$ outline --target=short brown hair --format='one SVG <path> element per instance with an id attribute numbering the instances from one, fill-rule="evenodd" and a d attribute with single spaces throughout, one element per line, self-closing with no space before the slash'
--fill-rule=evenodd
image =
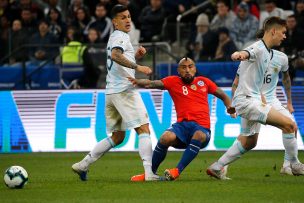
<path id="1" fill-rule="evenodd" d="M 270 30 L 271 28 L 275 26 L 279 26 L 286 27 L 286 21 L 278 17 L 274 16 L 272 17 L 270 17 L 266 19 L 264 23 L 263 30 L 266 31 Z"/>

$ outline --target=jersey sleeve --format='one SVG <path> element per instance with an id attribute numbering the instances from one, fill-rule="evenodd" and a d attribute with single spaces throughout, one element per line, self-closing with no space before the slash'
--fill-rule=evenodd
<path id="1" fill-rule="evenodd" d="M 173 76 L 170 76 L 166 77 L 160 80 L 162 81 L 164 85 L 164 89 L 168 90 L 173 86 L 175 82 L 174 83 L 175 77 Z"/>
<path id="2" fill-rule="evenodd" d="M 120 34 L 115 36 L 114 35 L 112 42 L 111 51 L 114 48 L 118 48 L 122 50 L 123 53 L 126 49 L 129 39 L 130 38 L 124 37 L 122 37 L 124 36 Z"/>
<path id="3" fill-rule="evenodd" d="M 288 59 L 287 55 L 285 53 L 284 56 L 282 60 L 282 70 L 281 68 L 282 72 L 287 72 L 289 68 Z"/>
<path id="4" fill-rule="evenodd" d="M 237 71 L 236 75 L 239 76 L 240 72 L 240 65 L 237 70 Z"/>
<path id="5" fill-rule="evenodd" d="M 214 94 L 216 91 L 218 87 L 214 82 L 207 78 L 205 78 L 205 83 L 207 84 L 208 88 L 208 93 L 210 94 Z"/>
<path id="6" fill-rule="evenodd" d="M 248 61 L 253 62 L 256 60 L 258 53 L 258 49 L 252 45 L 248 47 L 243 50 L 244 51 L 248 52 L 249 54 L 249 56 Z"/>

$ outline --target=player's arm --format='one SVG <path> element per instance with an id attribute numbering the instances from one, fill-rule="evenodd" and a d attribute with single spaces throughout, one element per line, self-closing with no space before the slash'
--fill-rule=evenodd
<path id="1" fill-rule="evenodd" d="M 146 49 L 142 46 L 140 46 L 137 50 L 135 54 L 135 59 L 138 60 L 142 58 L 146 53 Z"/>
<path id="2" fill-rule="evenodd" d="M 214 94 L 217 98 L 221 99 L 226 107 L 227 111 L 231 116 L 235 118 L 236 117 L 235 112 L 235 108 L 231 106 L 231 100 L 227 94 L 220 88 L 218 87 L 215 93 Z"/>
<path id="3" fill-rule="evenodd" d="M 240 51 L 238 51 L 234 52 L 231 56 L 231 59 L 234 61 L 241 61 L 248 60 L 250 56 L 249 52 L 244 50 Z"/>
<path id="4" fill-rule="evenodd" d="M 142 66 L 137 64 L 133 62 L 128 60 L 123 54 L 123 51 L 119 48 L 113 48 L 111 53 L 111 57 L 113 61 L 114 61 L 120 65 L 131 69 L 134 69 L 140 72 L 147 74 L 151 74 L 152 72 L 150 68 L 146 66 Z"/>
<path id="5" fill-rule="evenodd" d="M 234 96 L 234 94 L 238 86 L 239 80 L 239 76 L 237 73 L 233 82 L 232 87 L 231 98 L 235 97 Z"/>
<path id="6" fill-rule="evenodd" d="M 287 108 L 291 114 L 292 113 L 294 112 L 293 104 L 292 106 L 291 90 L 291 82 L 290 78 L 289 73 L 287 70 L 286 72 L 282 72 L 282 81 L 285 91 L 285 92 L 287 96 Z"/>
<path id="7" fill-rule="evenodd" d="M 164 83 L 160 80 L 156 80 L 140 79 L 136 79 L 131 77 L 127 77 L 130 82 L 135 86 L 151 89 L 164 89 Z"/>

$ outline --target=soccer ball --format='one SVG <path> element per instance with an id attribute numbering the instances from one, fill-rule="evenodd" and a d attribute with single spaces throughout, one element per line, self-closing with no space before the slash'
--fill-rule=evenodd
<path id="1" fill-rule="evenodd" d="M 26 170 L 23 167 L 19 166 L 10 166 L 5 172 L 4 177 L 4 181 L 7 187 L 12 188 L 16 188 L 21 189 L 27 183 L 28 179 L 28 174 Z"/>

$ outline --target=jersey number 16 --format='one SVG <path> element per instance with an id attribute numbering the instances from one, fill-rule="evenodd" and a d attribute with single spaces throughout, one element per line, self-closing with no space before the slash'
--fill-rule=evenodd
<path id="1" fill-rule="evenodd" d="M 271 74 L 267 74 L 264 78 L 263 84 L 264 83 L 265 84 L 269 84 L 271 81 Z"/>

